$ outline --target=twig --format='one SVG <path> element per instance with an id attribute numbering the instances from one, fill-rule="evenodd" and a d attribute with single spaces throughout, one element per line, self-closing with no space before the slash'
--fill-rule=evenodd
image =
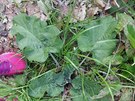
<path id="1" fill-rule="evenodd" d="M 57 68 L 60 68 L 60 66 L 58 62 L 54 56 L 52 55 L 54 54 L 49 53 L 52 58 L 53 59 L 55 63 Z"/>
<path id="2" fill-rule="evenodd" d="M 82 65 L 87 58 L 84 58 L 79 65 L 79 67 Z M 87 57 L 91 54 L 89 52 L 86 57 Z"/>
<path id="3" fill-rule="evenodd" d="M 107 10 L 111 8 L 110 2 L 112 1 L 110 0 L 108 0 L 108 1 L 106 5 L 104 10 Z"/>
<path id="4" fill-rule="evenodd" d="M 61 0 L 56 0 L 57 3 L 58 1 L 58 5 L 61 6 L 63 4 Z"/>
<path id="5" fill-rule="evenodd" d="M 120 7 L 116 0 L 114 0 L 115 3 L 118 8 Z"/>

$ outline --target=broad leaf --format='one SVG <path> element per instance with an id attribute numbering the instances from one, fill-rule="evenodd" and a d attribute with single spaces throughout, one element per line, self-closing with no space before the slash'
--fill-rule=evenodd
<path id="1" fill-rule="evenodd" d="M 92 97 L 93 101 L 96 101 L 94 100 L 99 101 L 111 101 L 112 97 L 111 98 L 110 91 L 109 92 L 108 87 L 104 87 L 106 88 L 101 89 L 98 95 L 95 95 Z M 122 87 L 122 85 L 118 83 L 114 83 L 114 84 L 109 85 L 113 94 L 115 95 L 120 92 L 120 90 Z"/>
<path id="2" fill-rule="evenodd" d="M 13 91 L 13 87 L 11 85 L 7 85 L 5 81 L 4 83 L 0 78 L 0 96 L 1 98 L 9 95 L 9 93 L 15 93 Z"/>
<path id="3" fill-rule="evenodd" d="M 53 8 L 52 5 L 52 1 L 50 0 L 38 0 L 37 3 L 40 8 L 47 16 L 49 19 L 50 11 L 51 13 Z"/>
<path id="4" fill-rule="evenodd" d="M 103 59 L 103 63 L 105 64 L 109 64 L 110 61 L 112 65 L 118 65 L 122 63 L 123 61 L 123 57 L 119 55 L 115 54 L 117 55 L 113 55 L 106 57 L 108 58 Z"/>
<path id="5" fill-rule="evenodd" d="M 121 65 L 122 72 L 122 76 L 123 75 L 131 79 L 133 77 L 134 79 L 135 71 L 135 65 L 131 66 L 130 64 L 125 64 L 127 63 Z"/>
<path id="6" fill-rule="evenodd" d="M 18 75 L 14 77 L 15 79 L 16 84 L 17 86 L 21 86 L 26 84 L 26 80 L 27 76 L 24 74 L 20 75 Z"/>
<path id="7" fill-rule="evenodd" d="M 64 79 L 62 73 L 60 73 L 56 74 L 54 70 L 49 70 L 51 71 L 48 71 L 42 76 L 34 80 L 32 80 L 29 86 L 29 95 L 34 97 L 37 98 L 44 97 L 42 96 L 46 93 L 44 92 L 47 92 L 47 95 L 50 96 L 57 96 L 62 92 L 64 88 L 63 87 L 64 83 Z"/>
<path id="8" fill-rule="evenodd" d="M 132 89 L 124 88 L 120 91 L 122 91 L 121 97 L 119 101 L 133 101 L 134 97 L 133 98 L 134 94 L 134 90 Z"/>
<path id="9" fill-rule="evenodd" d="M 126 52 L 128 57 L 132 57 L 134 54 L 134 49 L 132 48 L 135 48 L 135 43 L 134 45 L 135 40 L 134 29 L 134 23 L 135 23 L 134 19 L 130 16 L 126 14 L 120 13 L 118 13 L 117 16 L 118 20 L 118 24 L 117 27 L 118 31 L 122 31 L 124 28 L 124 33 L 129 41 L 128 43 L 127 39 L 125 44 L 127 48 L 128 47 L 127 49 L 126 47 Z M 127 44 L 130 42 L 131 46 Z"/>
<path id="10" fill-rule="evenodd" d="M 85 75 L 86 76 L 79 76 L 75 78 L 72 82 L 73 87 L 70 92 L 71 96 L 73 101 L 111 101 L 112 97 L 111 99 L 110 93 L 107 87 L 106 86 L 103 90 L 101 86 L 101 85 L 98 84 L 97 81 L 95 81 L 91 80 L 91 78 Z M 113 88 L 111 89 L 114 95 L 116 93 L 123 87 L 120 84 L 114 84 L 110 85 L 110 88 Z"/>
<path id="11" fill-rule="evenodd" d="M 115 29 L 117 23 L 116 23 L 115 19 L 110 16 L 102 18 L 99 20 L 95 20 L 93 21 L 89 24 L 85 26 L 86 30 L 85 29 L 84 33 L 81 33 L 78 39 L 78 43 L 80 50 L 84 52 L 89 51 L 91 51 L 93 53 L 93 57 L 99 60 L 101 60 L 105 58 L 110 55 L 111 55 L 111 54 L 115 48 L 116 44 L 116 38 L 115 40 L 116 33 L 114 33 Z"/>
<path id="12" fill-rule="evenodd" d="M 58 52 L 61 47 L 62 47 L 62 43 L 59 37 L 58 36 L 60 33 L 59 29 L 57 28 L 53 25 L 47 26 L 46 22 L 40 20 L 33 16 L 28 16 L 24 14 L 20 14 L 15 17 L 13 21 L 14 25 L 11 30 L 11 33 L 14 35 L 16 35 L 18 45 L 21 50 L 23 50 L 24 55 L 31 61 L 43 62 L 47 59 L 49 51 L 54 53 Z"/>
<path id="13" fill-rule="evenodd" d="M 63 72 L 57 73 L 56 74 L 54 70 L 50 70 L 48 71 L 40 77 L 38 77 L 38 78 L 31 81 L 29 85 L 29 95 L 35 97 L 35 98 L 39 98 L 43 97 L 46 92 L 47 94 L 47 96 L 53 96 L 51 97 L 58 96 L 63 90 L 64 92 L 64 86 L 68 81 L 72 81 L 70 79 L 70 77 L 74 70 L 75 69 L 70 66 L 69 65 L 65 66 L 63 70 L 61 71 Z"/>
<path id="14" fill-rule="evenodd" d="M 132 17 L 126 14 L 122 13 L 117 13 L 117 17 L 118 21 L 117 28 L 118 31 L 122 31 L 125 27 L 127 27 L 128 24 L 133 24 L 134 22 L 134 21 Z"/>
<path id="15" fill-rule="evenodd" d="M 125 28 L 124 32 L 125 30 L 125 35 L 126 35 L 128 40 L 129 40 L 132 47 L 135 48 L 135 27 L 131 25 L 127 25 L 127 28 Z"/>
<path id="16" fill-rule="evenodd" d="M 86 76 L 84 77 L 79 76 L 75 78 L 72 82 L 73 87 L 70 92 L 72 97 L 72 100 L 75 101 L 94 101 L 90 98 L 93 96 L 98 94 L 101 88 L 101 87 L 96 81 L 92 81 L 89 77 Z"/>

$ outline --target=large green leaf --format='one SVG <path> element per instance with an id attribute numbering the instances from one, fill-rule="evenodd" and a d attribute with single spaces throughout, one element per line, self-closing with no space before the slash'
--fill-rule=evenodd
<path id="1" fill-rule="evenodd" d="M 111 99 L 110 93 L 107 87 L 103 88 L 102 87 L 99 83 L 98 85 L 98 82 L 93 80 L 87 75 L 88 76 L 84 75 L 86 76 L 80 76 L 76 77 L 73 81 L 72 79 L 72 83 L 73 87 L 72 87 L 70 92 L 72 100 L 75 101 L 111 101 L 112 97 Z M 113 88 L 111 89 L 113 93 L 114 94 L 115 94 L 123 87 L 118 83 L 117 85 L 117 83 L 115 84 L 110 85 L 110 88 Z"/>
<path id="2" fill-rule="evenodd" d="M 116 33 L 114 33 L 115 29 L 117 23 L 115 19 L 110 16 L 102 18 L 99 20 L 95 20 L 93 21 L 89 24 L 84 27 L 86 28 L 83 34 L 82 32 L 78 38 L 78 43 L 80 50 L 84 52 L 89 51 L 91 51 L 93 53 L 93 57 L 99 60 L 103 60 L 101 59 L 105 58 L 111 54 L 115 48 L 116 44 L 116 38 L 115 40 Z"/>
<path id="3" fill-rule="evenodd" d="M 49 70 L 51 71 L 48 71 L 42 76 L 36 79 L 31 81 L 29 85 L 29 95 L 34 97 L 37 98 L 44 97 L 42 96 L 46 93 L 44 92 L 47 92 L 48 96 L 57 96 L 62 92 L 64 88 L 63 89 L 64 79 L 62 73 L 60 73 L 56 74 L 54 70 Z"/>
<path id="4" fill-rule="evenodd" d="M 58 52 L 61 47 L 62 47 L 62 43 L 59 37 L 58 36 L 60 33 L 59 29 L 57 28 L 53 25 L 47 26 L 46 22 L 40 20 L 33 16 L 28 16 L 24 14 L 20 14 L 15 17 L 13 21 L 14 25 L 11 30 L 11 33 L 14 35 L 16 35 L 18 45 L 21 50 L 23 50 L 24 55 L 31 61 L 34 61 L 43 62 L 47 59 L 49 51 L 54 53 Z"/>
<path id="5" fill-rule="evenodd" d="M 117 27 L 118 31 L 122 31 L 124 28 L 124 33 L 129 41 L 131 45 L 131 46 L 128 45 L 128 41 L 127 40 L 125 45 L 129 47 L 127 49 L 126 47 L 126 52 L 128 57 L 132 57 L 134 54 L 134 49 L 132 48 L 135 48 L 135 43 L 134 45 L 135 41 L 135 37 L 134 32 L 135 32 L 134 23 L 135 23 L 134 19 L 130 16 L 126 14 L 122 13 L 117 13 L 118 23 Z"/>
<path id="6" fill-rule="evenodd" d="M 118 31 L 122 31 L 123 29 L 127 27 L 128 24 L 133 24 L 134 22 L 134 21 L 132 17 L 126 14 L 122 13 L 117 13 L 117 17 L 118 21 L 117 27 Z"/>
<path id="7" fill-rule="evenodd" d="M 91 77 L 83 76 L 84 77 L 79 76 L 75 78 L 72 82 L 73 87 L 70 92 L 72 97 L 72 100 L 75 101 L 94 101 L 90 98 L 93 96 L 98 94 L 101 88 L 101 86 L 95 81 L 93 81 L 89 78 Z"/>
<path id="8" fill-rule="evenodd" d="M 36 79 L 32 80 L 29 85 L 29 95 L 34 97 L 36 98 L 40 98 L 44 96 L 45 92 L 47 93 L 47 96 L 53 96 L 51 97 L 58 96 L 63 90 L 64 92 L 64 86 L 68 81 L 72 81 L 70 80 L 69 80 L 71 76 L 71 73 L 72 75 L 74 70 L 75 70 L 72 66 L 68 65 L 64 67 L 62 71 L 63 72 L 57 73 L 56 74 L 54 70 L 50 70 L 48 71 L 44 74 Z"/>
<path id="9" fill-rule="evenodd" d="M 124 32 L 125 30 L 125 35 L 126 35 L 128 40 L 129 40 L 132 47 L 135 48 L 135 27 L 132 25 L 127 25 L 127 28 L 125 28 Z"/>

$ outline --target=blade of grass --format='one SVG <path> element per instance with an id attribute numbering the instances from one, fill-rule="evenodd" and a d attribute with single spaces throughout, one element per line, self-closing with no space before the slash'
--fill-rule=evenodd
<path id="1" fill-rule="evenodd" d="M 113 92 L 112 92 L 111 88 L 104 78 L 97 72 L 96 72 L 98 75 L 100 77 L 107 87 L 109 91 L 112 98 L 112 101 L 115 101 L 114 98 Z"/>
<path id="2" fill-rule="evenodd" d="M 116 73 L 116 75 L 117 75 L 131 82 L 135 84 L 135 82 L 125 76 L 121 74 Z"/>
<path id="3" fill-rule="evenodd" d="M 64 56 L 65 59 L 70 63 L 71 63 L 76 70 L 79 71 L 79 67 L 74 64 L 68 57 Z"/>

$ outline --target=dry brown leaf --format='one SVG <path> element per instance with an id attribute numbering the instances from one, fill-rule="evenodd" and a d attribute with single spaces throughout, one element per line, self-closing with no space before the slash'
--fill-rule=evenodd
<path id="1" fill-rule="evenodd" d="M 41 19 L 42 20 L 46 20 L 47 18 L 44 14 L 42 10 L 40 9 L 38 5 L 31 2 L 28 2 L 25 7 L 26 9 L 26 11 L 28 15 L 32 15 L 37 17 Z"/>
<path id="2" fill-rule="evenodd" d="M 86 16 L 86 5 L 81 5 L 83 6 L 77 7 L 73 10 L 73 20 L 74 18 L 73 22 L 80 21 L 84 20 Z"/>
<path id="3" fill-rule="evenodd" d="M 90 7 L 87 12 L 87 16 L 90 17 L 96 15 L 94 14 L 98 14 L 96 13 L 100 10 L 99 9 L 98 7 Z"/>
<path id="4" fill-rule="evenodd" d="M 120 7 L 116 0 L 113 0 L 111 1 L 112 5 L 117 5 L 115 6 Z"/>
<path id="5" fill-rule="evenodd" d="M 133 95 L 134 93 L 134 89 L 124 88 L 123 87 L 121 97 L 119 101 L 134 101 Z"/>
<path id="6" fill-rule="evenodd" d="M 40 10 L 38 6 L 36 6 L 38 5 L 30 2 L 28 2 L 26 6 L 26 10 L 28 15 L 34 15 L 38 17 L 40 17 Z"/>
<path id="7" fill-rule="evenodd" d="M 5 14 L 5 21 L 7 18 L 7 22 L 4 22 L 7 24 L 6 27 L 7 30 L 10 30 L 12 26 L 12 22 L 13 18 L 17 13 L 18 15 L 19 10 L 18 9 L 15 5 L 16 4 L 8 4 L 5 9 L 4 16 Z"/>
<path id="8" fill-rule="evenodd" d="M 102 0 L 94 0 L 95 4 L 96 4 L 103 8 L 105 7 L 105 2 Z"/>
<path id="9" fill-rule="evenodd" d="M 61 5 L 60 7 L 60 11 L 62 16 L 66 16 L 68 13 L 68 6 L 64 4 L 65 5 Z"/>
<path id="10" fill-rule="evenodd" d="M 110 1 L 112 0 L 108 0 L 108 1 L 105 6 L 105 9 L 103 10 L 107 10 L 111 8 L 111 2 Z"/>
<path id="11" fill-rule="evenodd" d="M 0 0 L 0 4 L 8 5 L 6 4 L 8 4 L 8 0 Z"/>

